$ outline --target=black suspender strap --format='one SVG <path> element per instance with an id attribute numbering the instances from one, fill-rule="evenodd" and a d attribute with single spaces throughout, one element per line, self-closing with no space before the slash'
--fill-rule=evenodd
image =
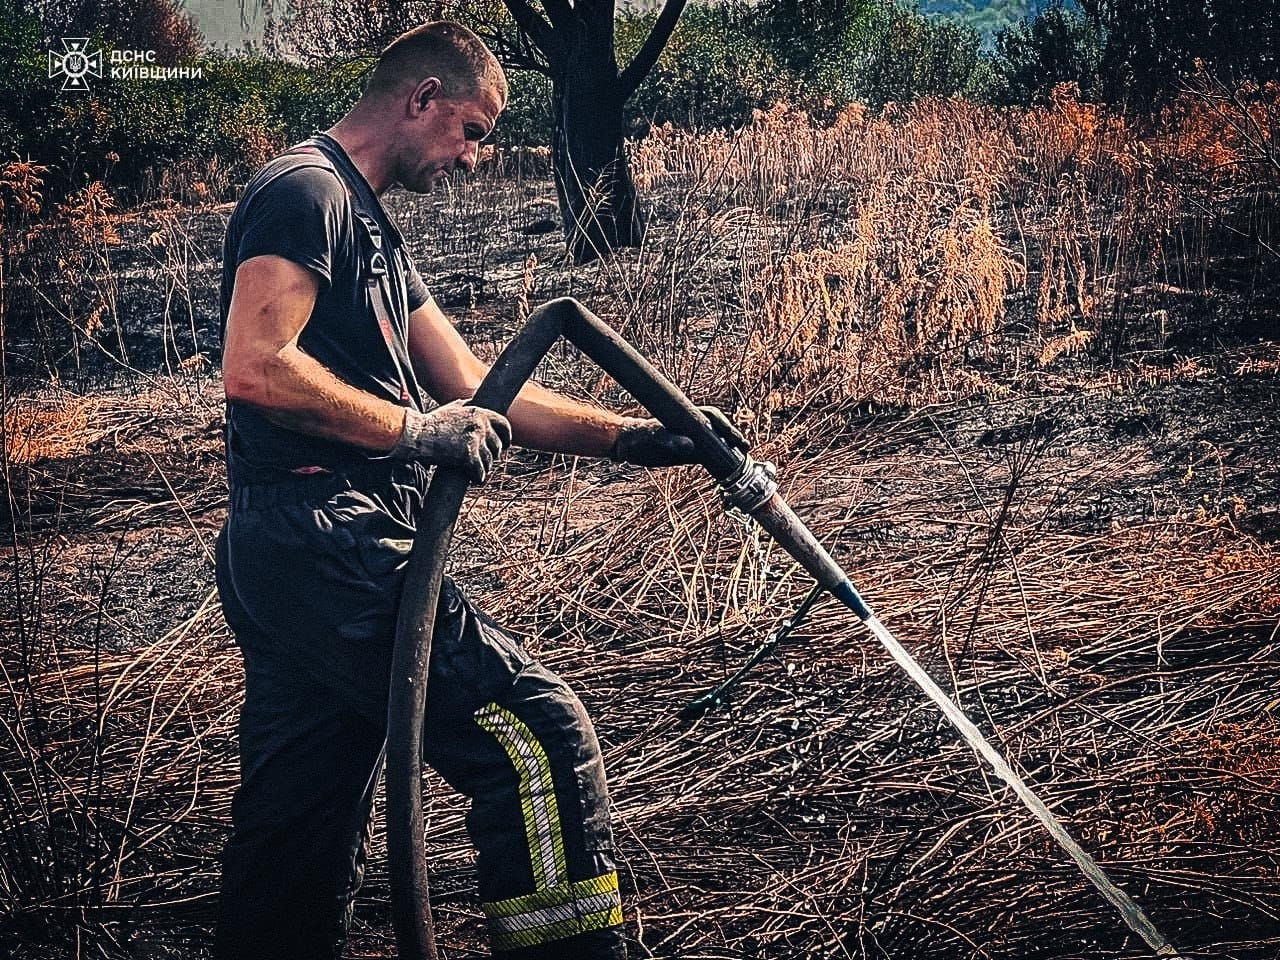
<path id="1" fill-rule="evenodd" d="M 393 279 L 393 266 L 384 247 L 382 232 L 375 218 L 359 208 L 358 202 L 354 212 L 362 234 L 361 248 L 369 253 L 361 258 L 370 305 L 399 377 L 401 388 L 401 402 L 420 411 L 425 409 L 422 392 L 416 378 L 408 351 L 407 308 L 407 294 L 403 293 L 404 285 L 403 274 L 396 263 Z M 401 312 L 406 318 L 406 328 L 402 330 L 396 325 L 392 297 L 400 298 Z M 398 255 L 392 250 L 391 257 Z"/>
<path id="2" fill-rule="evenodd" d="M 294 148 L 290 153 L 320 153 L 343 184 L 351 201 L 356 223 L 357 241 L 368 301 L 398 377 L 402 403 L 421 411 L 426 409 L 423 392 L 417 380 L 408 350 L 407 316 L 408 312 L 407 292 L 403 267 L 397 258 L 403 255 L 391 245 L 385 243 L 382 229 L 377 219 L 368 208 L 361 190 L 354 181 L 359 172 L 349 169 L 349 160 L 341 154 L 323 137 L 311 138 Z M 405 320 L 403 330 L 395 320 L 397 313 L 393 305 L 398 302 Z"/>

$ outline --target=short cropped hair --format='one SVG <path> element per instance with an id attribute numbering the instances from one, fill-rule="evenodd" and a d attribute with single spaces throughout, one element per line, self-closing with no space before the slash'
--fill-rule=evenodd
<path id="1" fill-rule="evenodd" d="M 482 83 L 492 86 L 504 104 L 507 96 L 507 82 L 498 61 L 479 37 L 464 25 L 448 21 L 433 21 L 418 26 L 400 35 L 383 50 L 366 86 L 365 95 L 385 96 L 397 93 L 404 87 L 430 76 L 437 76 L 442 82 L 441 96 L 451 99 L 466 98 L 474 95 Z"/>

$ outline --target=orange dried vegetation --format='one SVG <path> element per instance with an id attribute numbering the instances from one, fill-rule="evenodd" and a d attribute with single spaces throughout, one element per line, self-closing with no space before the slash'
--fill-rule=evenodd
<path id="1" fill-rule="evenodd" d="M 94 425 L 100 402 L 94 398 L 78 397 L 55 402 L 42 402 L 31 400 L 16 402 L 6 411 L 3 419 L 5 458 L 10 466 L 22 465 L 43 459 L 63 457 L 83 453 L 101 433 Z"/>
<path id="2" fill-rule="evenodd" d="M 870 399 L 899 402 L 948 389 L 945 371 L 938 358 L 994 334 L 1004 313 L 1006 292 L 1024 279 L 1023 267 L 1004 249 L 986 214 L 967 206 L 955 210 L 947 223 L 934 227 L 924 220 L 916 221 L 917 232 L 903 231 L 871 202 L 859 212 L 854 239 L 834 249 L 818 248 L 789 255 L 762 276 L 762 317 L 753 334 L 744 369 L 744 383 L 767 385 L 762 404 L 768 412 L 812 402 L 840 405 Z"/>
<path id="3" fill-rule="evenodd" d="M 102 181 L 94 181 L 70 196 L 65 204 L 59 205 L 59 213 L 66 224 L 85 246 L 105 245 L 114 246 L 122 242 L 115 225 L 116 202 Z"/>
<path id="4" fill-rule="evenodd" d="M 49 170 L 46 166 L 27 160 L 15 160 L 0 166 L 0 219 L 12 207 L 21 215 L 29 218 L 39 214 L 41 209 L 43 176 Z"/>

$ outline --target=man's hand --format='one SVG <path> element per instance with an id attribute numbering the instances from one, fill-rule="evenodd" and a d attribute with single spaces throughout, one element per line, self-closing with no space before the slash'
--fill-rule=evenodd
<path id="1" fill-rule="evenodd" d="M 696 458 L 693 440 L 683 435 L 669 431 L 658 420 L 636 420 L 623 427 L 610 454 L 613 460 L 648 467 L 662 467 L 695 463 Z M 715 407 L 700 407 L 700 411 L 706 416 L 715 432 L 731 447 L 745 452 L 748 448 L 748 442 L 723 412 Z"/>
<path id="2" fill-rule="evenodd" d="M 461 469 L 473 483 L 483 484 L 497 459 L 511 442 L 511 426 L 505 416 L 483 408 L 468 405 L 462 400 L 456 400 L 427 413 L 407 409 L 401 437 L 390 453 L 393 458 L 415 460 Z"/>

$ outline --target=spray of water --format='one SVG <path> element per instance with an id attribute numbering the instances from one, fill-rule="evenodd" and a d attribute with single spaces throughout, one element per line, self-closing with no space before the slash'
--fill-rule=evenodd
<path id="1" fill-rule="evenodd" d="M 865 610 L 864 623 L 892 657 L 930 698 L 974 750 L 1016 794 L 1099 891 L 1119 912 L 1127 925 L 1160 957 L 1178 958 L 1177 952 L 1155 927 L 1135 901 L 1109 879 L 1098 864 L 1069 833 L 1060 821 L 953 701 L 869 609 L 863 605 L 859 615 Z"/>
<path id="2" fill-rule="evenodd" d="M 1161 958 L 1178 958 L 1177 952 L 1153 925 L 1138 905 L 1108 878 L 1094 859 L 1084 851 L 1061 823 L 969 719 L 882 624 L 833 558 L 779 495 L 774 471 L 768 464 L 760 464 L 738 452 L 739 467 L 725 478 L 718 475 L 727 504 L 753 517 L 824 588 L 856 614 L 902 668 L 933 701 L 973 749 L 1016 794 L 1099 891 L 1119 912 L 1125 923 Z M 758 661 L 777 645 L 814 602 L 819 592 L 815 587 L 796 613 L 742 669 L 712 692 L 690 703 L 681 714 L 695 716 L 722 703 L 724 694 Z"/>

